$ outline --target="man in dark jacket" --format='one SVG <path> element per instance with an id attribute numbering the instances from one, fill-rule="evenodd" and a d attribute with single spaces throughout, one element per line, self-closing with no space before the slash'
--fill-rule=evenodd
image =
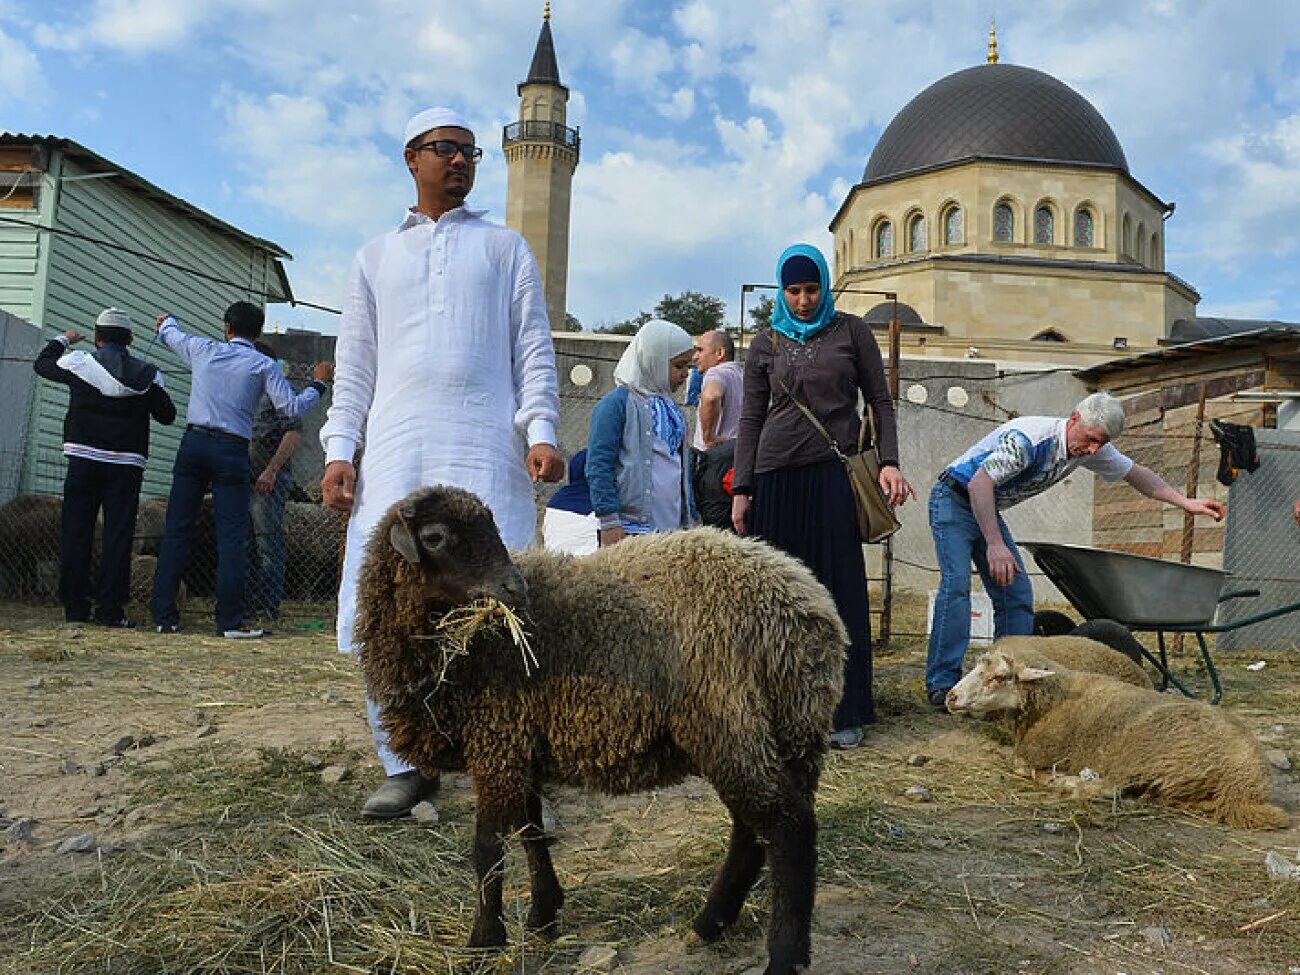
<path id="1" fill-rule="evenodd" d="M 134 625 L 124 614 L 129 597 L 131 549 L 144 467 L 148 452 L 150 417 L 163 424 L 171 424 L 177 413 L 156 367 L 131 356 L 127 350 L 132 340 L 131 322 L 125 312 L 110 307 L 97 317 L 94 335 L 95 352 L 69 351 L 83 336 L 71 329 L 49 342 L 36 359 L 33 369 L 43 378 L 69 386 L 70 400 L 64 423 L 64 453 L 68 460 L 60 529 L 60 595 L 68 621 L 129 628 Z M 102 547 L 92 615 L 90 568 L 94 530 L 101 507 L 103 512 Z"/>

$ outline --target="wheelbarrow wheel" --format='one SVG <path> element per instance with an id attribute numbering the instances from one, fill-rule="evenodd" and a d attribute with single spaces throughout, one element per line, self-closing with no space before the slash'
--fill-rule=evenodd
<path id="1" fill-rule="evenodd" d="M 1115 620 L 1100 618 L 1085 621 L 1073 629 L 1068 635 L 1087 638 L 1101 643 L 1127 656 L 1140 666 L 1143 662 L 1142 646 L 1127 627 Z"/>
<path id="2" fill-rule="evenodd" d="M 1065 613 L 1057 610 L 1038 610 L 1034 613 L 1033 628 L 1033 636 L 1056 636 L 1070 634 L 1076 627 L 1076 621 Z"/>

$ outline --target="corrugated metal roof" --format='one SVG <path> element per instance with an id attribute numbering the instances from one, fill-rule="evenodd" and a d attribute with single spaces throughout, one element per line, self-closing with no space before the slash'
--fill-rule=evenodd
<path id="1" fill-rule="evenodd" d="M 118 173 L 131 188 L 156 201 L 204 224 L 221 233 L 266 250 L 278 258 L 292 259 L 292 255 L 274 242 L 248 233 L 169 193 L 140 176 L 72 140 L 57 136 L 49 135 L 0 132 L 0 147 L 45 145 L 87 165 L 97 171 Z"/>
<path id="2" fill-rule="evenodd" d="M 1226 350 L 1253 347 L 1284 339 L 1300 339 L 1300 324 L 1277 323 L 1280 327 L 1269 327 L 1239 332 L 1208 339 L 1181 344 L 1128 357 L 1110 360 L 1073 373 L 1079 378 L 1086 381 L 1111 373 L 1120 372 L 1158 363 L 1181 361 L 1219 353 Z"/>

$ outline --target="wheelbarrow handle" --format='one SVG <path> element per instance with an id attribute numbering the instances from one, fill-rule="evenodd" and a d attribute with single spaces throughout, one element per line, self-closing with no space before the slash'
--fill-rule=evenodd
<path id="1" fill-rule="evenodd" d="M 1244 597 L 1257 597 L 1261 595 L 1261 591 L 1257 589 L 1249 589 L 1247 590 L 1235 591 L 1223 593 L 1219 596 L 1217 602 L 1222 603 L 1235 598 Z"/>

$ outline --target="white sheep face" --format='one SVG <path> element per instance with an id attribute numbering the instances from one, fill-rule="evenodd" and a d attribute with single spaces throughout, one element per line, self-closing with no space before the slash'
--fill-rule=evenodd
<path id="1" fill-rule="evenodd" d="M 1025 684 L 1050 675 L 1052 671 L 1027 666 L 1016 661 L 1013 657 L 995 650 L 983 655 L 976 664 L 947 695 L 945 703 L 951 713 L 963 713 L 979 716 L 997 713 L 1018 712 L 1023 708 L 1025 697 Z"/>

